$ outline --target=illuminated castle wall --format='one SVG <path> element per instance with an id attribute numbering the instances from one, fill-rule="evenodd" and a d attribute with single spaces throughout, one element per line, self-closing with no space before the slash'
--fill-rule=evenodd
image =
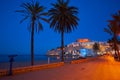
<path id="1" fill-rule="evenodd" d="M 87 39 L 79 39 L 76 41 L 81 43 L 84 42 L 90 42 L 90 40 L 86 38 Z"/>
<path id="2" fill-rule="evenodd" d="M 89 49 L 93 49 L 93 45 L 97 42 L 100 46 L 100 51 L 102 52 L 106 51 L 107 48 L 109 48 L 109 44 L 105 42 L 91 41 L 89 39 L 85 38 L 86 39 L 79 39 L 75 41 L 77 42 L 74 42 L 68 45 L 68 47 L 71 46 L 76 47 L 77 46 L 81 46 L 83 48 Z"/>
<path id="3" fill-rule="evenodd" d="M 88 39 L 77 39 L 79 40 L 75 40 L 77 41 L 70 44 L 66 45 L 68 46 L 64 48 L 64 51 L 67 53 L 73 54 L 74 56 L 74 54 L 78 55 L 77 52 L 78 51 L 85 52 L 85 49 L 88 54 L 92 54 L 93 56 L 93 45 L 97 42 L 100 46 L 100 52 L 99 50 L 100 54 L 104 54 L 102 53 L 106 52 L 107 48 L 109 48 L 109 47 L 108 43 L 104 42 L 91 41 Z M 60 55 L 61 51 L 60 53 L 61 49 L 62 48 L 58 48 L 53 50 L 48 51 L 48 54 L 51 55 Z M 84 51 L 81 51 L 82 50 Z"/>

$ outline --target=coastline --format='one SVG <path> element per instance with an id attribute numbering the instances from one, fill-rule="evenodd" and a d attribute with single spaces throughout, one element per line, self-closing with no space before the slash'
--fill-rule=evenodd
<path id="1" fill-rule="evenodd" d="M 25 62 L 21 61 L 23 62 L 13 62 L 13 68 L 17 68 L 24 67 L 31 66 L 31 62 L 29 61 L 23 61 Z M 40 61 L 36 61 L 35 60 L 34 65 L 39 65 L 48 64 L 53 63 L 60 62 L 60 60 L 52 60 L 48 63 L 48 61 L 46 60 L 42 60 Z M 7 70 L 9 70 L 10 64 L 9 62 L 2 62 L 4 63 L 0 63 L 0 71 Z"/>

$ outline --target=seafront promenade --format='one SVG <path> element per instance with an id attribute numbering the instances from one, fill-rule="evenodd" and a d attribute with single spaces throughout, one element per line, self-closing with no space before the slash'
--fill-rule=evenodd
<path id="1" fill-rule="evenodd" d="M 11 76 L 7 76 L 0 78 L 0 80 L 120 80 L 119 73 L 120 75 L 120 62 L 115 61 L 113 57 L 109 56 L 102 56 L 104 57 L 99 57 L 93 60 L 88 61 L 77 64 L 66 64 L 63 66 L 50 69 L 41 70 L 30 72 L 28 72 L 24 73 Z"/>

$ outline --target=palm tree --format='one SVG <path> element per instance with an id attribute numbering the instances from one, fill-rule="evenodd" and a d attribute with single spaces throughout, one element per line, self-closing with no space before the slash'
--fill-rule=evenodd
<path id="1" fill-rule="evenodd" d="M 22 3 L 23 4 L 19 6 L 23 9 L 15 11 L 21 13 L 24 18 L 20 21 L 21 24 L 24 20 L 29 19 L 30 20 L 30 24 L 29 27 L 31 31 L 31 65 L 34 65 L 34 34 L 35 28 L 38 32 L 39 30 L 43 30 L 43 28 L 41 22 L 38 20 L 44 20 L 42 21 L 48 22 L 48 20 L 42 17 L 47 15 L 44 11 L 45 8 L 38 3 L 40 2 L 32 2 L 34 1 L 30 2 Z"/>
<path id="2" fill-rule="evenodd" d="M 112 15 L 112 16 L 114 20 L 115 22 L 116 20 L 116 26 L 117 24 L 119 31 L 120 29 L 120 9 L 117 14 Z"/>
<path id="3" fill-rule="evenodd" d="M 111 48 L 111 49 L 115 49 L 114 43 L 114 41 L 113 37 L 109 39 L 108 39 L 107 43 L 108 43 Z M 117 50 L 115 50 L 115 51 L 116 51 Z M 116 53 L 115 52 L 115 54 L 116 54 Z"/>
<path id="4" fill-rule="evenodd" d="M 62 57 L 62 61 L 64 61 L 64 33 L 68 33 L 75 29 L 76 27 L 77 29 L 78 22 L 77 21 L 79 20 L 77 16 L 78 10 L 76 7 L 72 6 L 68 6 L 69 0 L 63 1 L 65 0 L 57 0 L 57 2 L 51 5 L 54 7 L 52 8 L 48 11 L 48 14 L 50 18 L 49 17 L 50 23 L 50 28 L 53 28 L 54 30 L 55 31 L 61 33 L 61 43 Z"/>
<path id="5" fill-rule="evenodd" d="M 116 31 L 116 44 L 118 56 L 119 61 L 120 60 L 120 56 L 119 49 L 118 44 L 119 46 L 119 40 L 117 38 L 120 33 L 120 9 L 117 14 L 112 15 L 112 16 L 114 20 L 116 25 L 115 25 L 117 30 Z"/>
<path id="6" fill-rule="evenodd" d="M 113 36 L 113 39 L 110 40 L 113 40 L 114 46 L 115 47 L 113 47 L 115 51 L 115 55 L 117 55 L 116 50 L 117 52 L 117 35 L 116 37 L 117 33 L 117 29 L 116 24 L 114 21 L 109 21 L 110 23 L 108 26 L 108 28 L 104 28 L 104 31 L 108 33 Z"/>
<path id="7" fill-rule="evenodd" d="M 104 31 L 112 35 L 113 37 L 113 41 L 114 43 L 115 55 L 116 53 L 119 57 L 120 60 L 120 56 L 118 44 L 118 40 L 117 37 L 119 33 L 120 35 L 120 10 L 118 14 L 116 14 L 112 15 L 112 16 L 114 20 L 109 20 L 109 23 L 108 28 L 104 28 Z M 116 52 L 117 50 L 117 53 Z"/>
<path id="8" fill-rule="evenodd" d="M 96 53 L 100 50 L 100 46 L 98 42 L 97 44 L 96 41 L 93 45 L 93 49 L 96 55 L 98 54 Z"/>

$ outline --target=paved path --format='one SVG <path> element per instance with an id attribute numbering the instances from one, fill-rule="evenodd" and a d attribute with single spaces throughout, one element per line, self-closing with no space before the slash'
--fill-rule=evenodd
<path id="1" fill-rule="evenodd" d="M 30 72 L 16 75 L 12 76 L 8 76 L 0 78 L 0 80 L 120 80 L 120 62 L 118 62 L 114 61 L 113 57 L 107 56 L 103 56 L 105 57 L 100 57 L 97 59 L 93 61 L 86 62 L 78 64 L 65 64 L 64 66 L 55 68 L 54 69 L 50 69 L 38 71 Z"/>

